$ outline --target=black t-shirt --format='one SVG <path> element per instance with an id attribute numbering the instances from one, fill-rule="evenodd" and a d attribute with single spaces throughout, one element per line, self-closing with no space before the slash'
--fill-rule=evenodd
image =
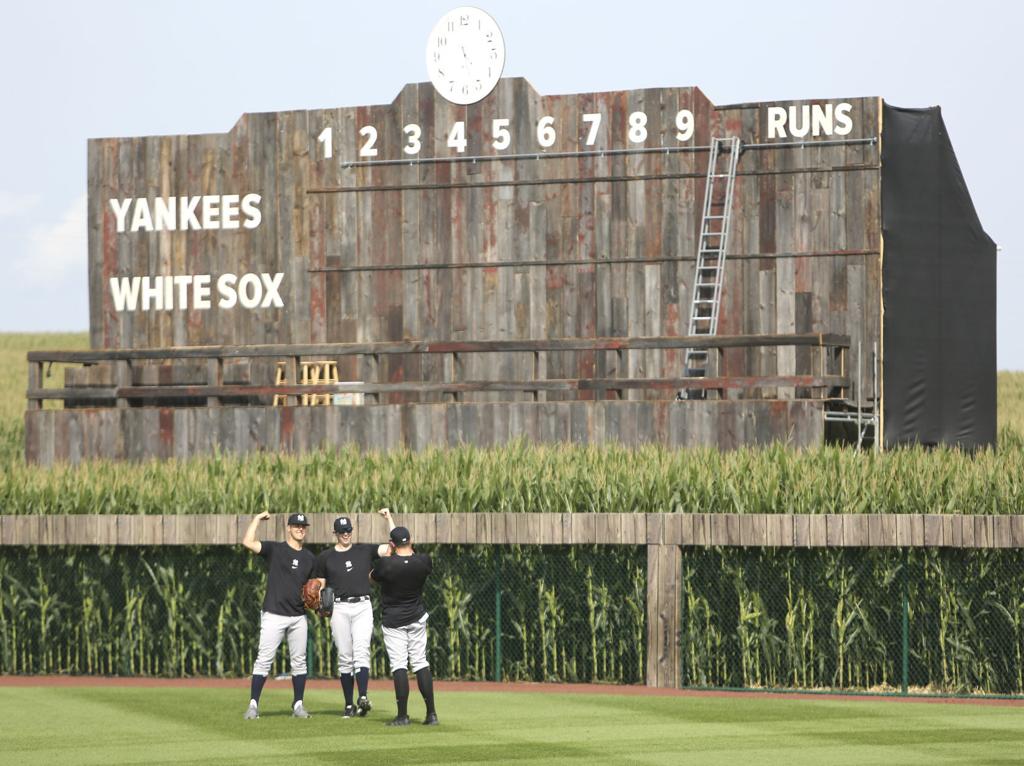
<path id="1" fill-rule="evenodd" d="M 341 552 L 332 546 L 319 554 L 316 559 L 313 577 L 325 578 L 327 586 L 333 589 L 336 597 L 353 597 L 370 595 L 370 583 L 368 577 L 375 561 L 379 559 L 377 544 L 358 543 L 352 545 L 349 550 Z"/>
<path id="2" fill-rule="evenodd" d="M 396 628 L 411 624 L 422 618 L 426 611 L 422 598 L 423 587 L 427 577 L 432 572 L 432 564 L 429 555 L 422 553 L 415 553 L 408 557 L 395 554 L 389 557 L 381 558 L 376 564 L 373 571 L 374 580 L 381 584 L 382 623 L 385 627 Z"/>
<path id="3" fill-rule="evenodd" d="M 307 550 L 295 550 L 283 542 L 261 542 L 260 556 L 266 559 L 268 570 L 267 590 L 263 604 L 263 611 L 285 616 L 300 616 L 304 614 L 304 607 L 301 595 L 302 586 L 310 578 L 315 561 L 313 554 Z"/>

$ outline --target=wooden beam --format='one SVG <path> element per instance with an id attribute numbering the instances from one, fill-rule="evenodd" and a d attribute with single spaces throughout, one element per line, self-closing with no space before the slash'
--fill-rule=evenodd
<path id="1" fill-rule="evenodd" d="M 848 547 L 1024 548 L 1024 515 L 809 514 L 690 514 L 674 513 L 494 513 L 404 514 L 397 522 L 410 528 L 417 544 L 613 545 L 758 547 L 799 548 Z M 182 545 L 238 545 L 250 516 L 227 514 L 106 515 L 0 515 L 0 546 L 55 545 L 109 545 L 132 546 Z M 364 542 L 385 541 L 385 526 L 376 513 L 352 514 L 359 539 Z M 334 543 L 331 525 L 337 513 L 311 514 L 310 544 Z M 277 514 L 260 531 L 267 540 L 283 535 L 285 514 Z"/>
<path id="2" fill-rule="evenodd" d="M 27 354 L 29 362 L 89 363 L 138 360 L 210 359 L 324 357 L 377 354 L 429 354 L 564 351 L 608 351 L 624 349 L 747 348 L 782 346 L 831 346 L 848 347 L 851 339 L 847 335 L 824 333 L 794 333 L 703 336 L 656 336 L 577 338 L 560 338 L 541 340 L 446 341 L 389 341 L 366 343 L 280 344 L 224 346 L 199 346 L 78 351 L 32 351 Z"/>

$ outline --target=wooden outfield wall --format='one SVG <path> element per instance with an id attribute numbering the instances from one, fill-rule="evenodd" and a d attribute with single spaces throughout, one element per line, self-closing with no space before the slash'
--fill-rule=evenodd
<path id="1" fill-rule="evenodd" d="M 784 514 L 482 513 L 403 514 L 401 522 L 409 528 L 415 544 L 642 545 L 647 546 L 647 685 L 673 688 L 679 686 L 679 637 L 683 548 L 718 546 L 801 548 L 846 547 L 1011 548 L 1024 549 L 1024 515 L 823 514 L 819 515 Z M 252 517 L 229 514 L 211 515 L 0 515 L 0 546 L 55 545 L 237 545 Z M 360 540 L 384 538 L 385 524 L 376 514 L 351 514 Z M 335 514 L 313 513 L 307 541 L 313 544 L 333 542 L 330 526 Z M 277 514 L 259 530 L 264 539 L 282 539 L 285 533 L 285 515 Z"/>
<path id="2" fill-rule="evenodd" d="M 182 458 L 218 452 L 242 454 L 265 450 L 292 454 L 351 444 L 366 450 L 416 449 L 470 445 L 485 447 L 501 445 L 522 438 L 534 443 L 631 444 L 657 443 L 675 447 L 698 446 L 729 448 L 770 443 L 785 437 L 793 448 L 811 448 L 823 443 L 824 424 L 821 401 L 808 400 L 675 402 L 639 401 L 518 402 L 381 405 L 358 407 L 264 407 L 119 408 L 40 410 L 26 412 L 26 459 L 41 465 L 97 459 L 132 460 Z"/>

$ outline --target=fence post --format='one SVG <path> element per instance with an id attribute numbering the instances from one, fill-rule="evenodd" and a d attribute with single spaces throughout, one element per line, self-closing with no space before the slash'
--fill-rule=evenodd
<path id="1" fill-rule="evenodd" d="M 902 593 L 902 667 L 901 695 L 908 695 L 909 665 L 909 596 L 908 592 L 909 584 L 909 550 L 905 548 L 903 552 Z"/>
<path id="2" fill-rule="evenodd" d="M 495 659 L 494 680 L 498 682 L 502 681 L 502 613 L 501 609 L 502 603 L 501 564 L 501 547 L 497 546 L 498 553 L 495 558 Z"/>

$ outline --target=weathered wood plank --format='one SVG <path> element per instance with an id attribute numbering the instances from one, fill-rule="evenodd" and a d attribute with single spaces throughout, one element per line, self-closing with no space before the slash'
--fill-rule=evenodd
<path id="1" fill-rule="evenodd" d="M 812 547 L 824 547 L 828 545 L 827 536 L 827 519 L 825 515 L 812 515 L 808 517 L 808 544 Z"/>
<path id="2" fill-rule="evenodd" d="M 827 514 L 825 517 L 825 530 L 826 544 L 830 547 L 844 546 L 844 516 L 835 514 Z"/>
<path id="3" fill-rule="evenodd" d="M 647 685 L 659 688 L 676 688 L 679 684 L 679 670 L 680 592 L 682 563 L 680 549 L 673 545 L 648 545 L 647 609 Z"/>
<path id="4" fill-rule="evenodd" d="M 869 545 L 869 517 L 865 514 L 848 514 L 843 516 L 842 535 L 843 545 L 847 547 L 865 547 Z"/>
<path id="5" fill-rule="evenodd" d="M 417 542 L 447 544 L 566 544 L 734 546 L 752 547 L 925 547 L 1016 548 L 1024 544 L 1024 516 L 1014 514 L 990 516 L 883 514 L 855 514 L 845 515 L 791 514 L 483 513 L 456 513 L 448 514 L 409 514 L 397 521 L 411 529 Z M 0 545 L 238 545 L 249 523 L 249 516 L 230 514 L 96 515 L 0 515 Z M 376 513 L 350 514 L 362 542 L 379 542 L 387 538 L 383 522 Z M 335 513 L 310 514 L 311 528 L 306 540 L 316 545 L 334 542 L 331 526 Z M 270 521 L 257 526 L 257 538 L 263 540 L 284 540 L 286 514 L 275 514 Z"/>

